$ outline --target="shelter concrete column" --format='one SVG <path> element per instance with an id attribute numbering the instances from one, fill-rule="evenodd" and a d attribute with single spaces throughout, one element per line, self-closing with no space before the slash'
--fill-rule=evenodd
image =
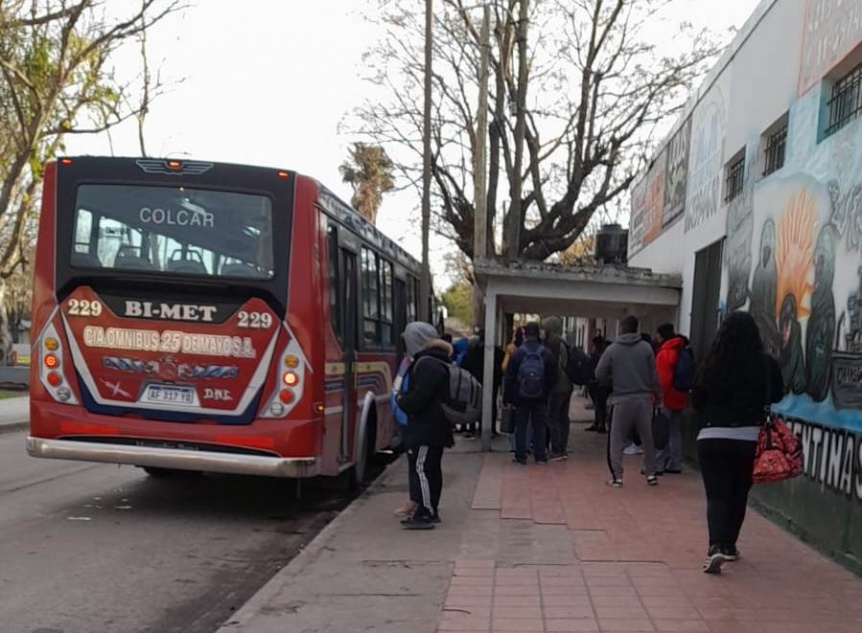
<path id="1" fill-rule="evenodd" d="M 492 415 L 493 409 L 493 402 L 496 395 L 493 389 L 495 355 L 494 350 L 497 338 L 497 320 L 498 316 L 497 303 L 497 295 L 490 283 L 485 293 L 485 322 L 484 353 L 484 370 L 482 382 L 483 388 L 481 445 L 483 451 L 491 451 L 493 423 Z"/>

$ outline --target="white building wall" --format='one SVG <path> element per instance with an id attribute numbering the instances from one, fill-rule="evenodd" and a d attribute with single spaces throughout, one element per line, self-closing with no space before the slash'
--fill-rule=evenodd
<path id="1" fill-rule="evenodd" d="M 745 309 L 757 320 L 766 349 L 779 361 L 788 394 L 773 410 L 790 422 L 801 436 L 806 456 L 806 474 L 818 488 L 797 487 L 784 489 L 787 498 L 807 494 L 805 504 L 776 495 L 770 500 L 805 530 L 818 531 L 815 514 L 844 515 L 850 528 L 841 534 L 862 534 L 862 111 L 839 130 L 826 134 L 835 83 L 862 66 L 862 0 L 764 0 L 690 103 L 670 139 L 690 129 L 688 161 L 685 167 L 685 208 L 681 219 L 665 222 L 659 217 L 668 210 L 668 187 L 678 187 L 680 172 L 670 170 L 669 140 L 658 152 L 652 166 L 633 187 L 629 264 L 683 276 L 683 289 L 679 319 L 680 332 L 689 333 L 695 292 L 695 263 L 698 251 L 723 240 L 719 295 L 721 314 Z M 784 166 L 764 176 L 764 152 L 770 127 L 786 113 L 788 122 Z M 727 163 L 744 148 L 745 174 L 741 193 L 725 204 Z M 851 542 L 833 531 L 820 535 L 836 551 L 847 550 L 862 559 L 862 540 Z M 845 95 L 846 113 L 862 106 L 858 90 Z M 801 507 L 815 503 L 819 509 L 806 514 Z"/>

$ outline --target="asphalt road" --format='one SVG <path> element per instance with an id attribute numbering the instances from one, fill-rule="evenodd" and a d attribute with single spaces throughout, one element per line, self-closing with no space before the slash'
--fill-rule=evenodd
<path id="1" fill-rule="evenodd" d="M 349 502 L 329 485 L 306 484 L 297 500 L 294 481 L 217 476 L 153 479 L 137 468 L 29 458 L 24 449 L 24 432 L 0 434 L 0 633 L 206 633 L 215 630 Z"/>

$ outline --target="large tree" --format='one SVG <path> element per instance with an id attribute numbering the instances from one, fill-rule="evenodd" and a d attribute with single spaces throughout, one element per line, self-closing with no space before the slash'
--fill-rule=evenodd
<path id="1" fill-rule="evenodd" d="M 350 203 L 368 220 L 372 223 L 376 223 L 377 214 L 384 194 L 394 189 L 395 185 L 393 164 L 383 147 L 359 142 L 353 144 L 350 150 L 350 158 L 339 167 L 344 182 L 351 185 L 354 192 Z"/>
<path id="2" fill-rule="evenodd" d="M 148 67 L 146 71 L 144 99 L 131 92 L 140 88 L 140 81 L 120 82 L 115 75 L 116 53 L 121 46 L 138 38 L 167 16 L 181 8 L 181 0 L 143 0 L 133 9 L 117 12 L 116 3 L 96 0 L 1 0 L 0 5 L 0 363 L 4 360 L 10 344 L 5 300 L 6 280 L 26 267 L 35 226 L 39 188 L 45 162 L 64 150 L 64 139 L 70 134 L 103 132 L 129 118 L 145 113 L 153 96 Z"/>
<path id="3" fill-rule="evenodd" d="M 599 210 L 617 204 L 643 165 L 654 142 L 655 130 L 676 117 L 694 81 L 702 75 L 717 49 L 709 36 L 680 23 L 669 45 L 667 28 L 659 35 L 654 28 L 671 0 L 488 0 L 492 15 L 488 117 L 487 236 L 490 254 L 503 251 L 510 258 L 543 260 L 572 246 Z M 472 258 L 474 242 L 474 180 L 480 41 L 479 13 L 461 0 L 437 0 L 434 35 L 434 105 L 432 165 L 439 229 L 454 240 L 463 253 Z M 366 58 L 381 93 L 359 110 L 357 129 L 388 149 L 399 170 L 415 183 L 421 170 L 423 21 L 417 6 L 379 0 L 379 19 L 388 34 Z M 529 23 L 520 19 L 526 11 Z"/>

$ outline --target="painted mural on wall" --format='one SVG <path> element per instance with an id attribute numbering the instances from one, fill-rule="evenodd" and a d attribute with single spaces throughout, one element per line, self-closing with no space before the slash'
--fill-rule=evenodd
<path id="1" fill-rule="evenodd" d="M 661 218 L 661 227 L 667 227 L 683 214 L 685 208 L 686 198 L 686 189 L 688 178 L 689 150 L 692 125 L 690 117 L 672 138 L 666 149 L 666 169 L 664 181 L 664 203 Z"/>
<path id="2" fill-rule="evenodd" d="M 663 150 L 654 161 L 645 175 L 632 189 L 632 195 L 629 240 L 629 254 L 633 255 L 656 239 L 663 231 L 662 217 L 664 206 L 665 179 L 667 156 L 667 151 Z"/>
<path id="3" fill-rule="evenodd" d="M 754 217 L 753 193 L 755 180 L 754 175 L 755 171 L 752 167 L 752 154 L 750 151 L 746 161 L 745 179 L 742 193 L 729 203 L 727 211 L 726 245 L 724 250 L 728 289 L 725 309 L 731 311 L 739 310 L 744 307 L 749 298 L 749 282 L 753 261 L 758 254 L 752 247 Z M 774 244 L 769 252 L 774 251 Z"/>
<path id="4" fill-rule="evenodd" d="M 693 115 L 688 167 L 689 175 L 686 194 L 685 213 L 685 233 L 695 229 L 717 213 L 720 207 L 722 162 L 726 120 L 726 112 L 725 99 L 721 89 L 717 85 L 709 92 Z"/>
<path id="5" fill-rule="evenodd" d="M 862 504 L 862 435 L 798 419 L 776 416 L 786 422 L 801 440 L 804 457 L 803 476 L 821 485 L 826 489 Z"/>
<path id="6" fill-rule="evenodd" d="M 747 309 L 759 324 L 766 350 L 779 361 L 788 395 L 774 410 L 790 417 L 862 434 L 862 124 L 855 124 L 819 145 L 816 153 L 795 155 L 800 166 L 788 165 L 779 173 L 754 183 L 748 174 L 744 193 L 728 206 L 725 300 L 728 310 Z M 802 144 L 809 139 L 795 139 Z"/>
<path id="7" fill-rule="evenodd" d="M 857 0 L 808 0 L 806 12 L 799 83 L 799 94 L 803 94 L 818 82 L 857 45 L 862 36 L 862 4 Z"/>

